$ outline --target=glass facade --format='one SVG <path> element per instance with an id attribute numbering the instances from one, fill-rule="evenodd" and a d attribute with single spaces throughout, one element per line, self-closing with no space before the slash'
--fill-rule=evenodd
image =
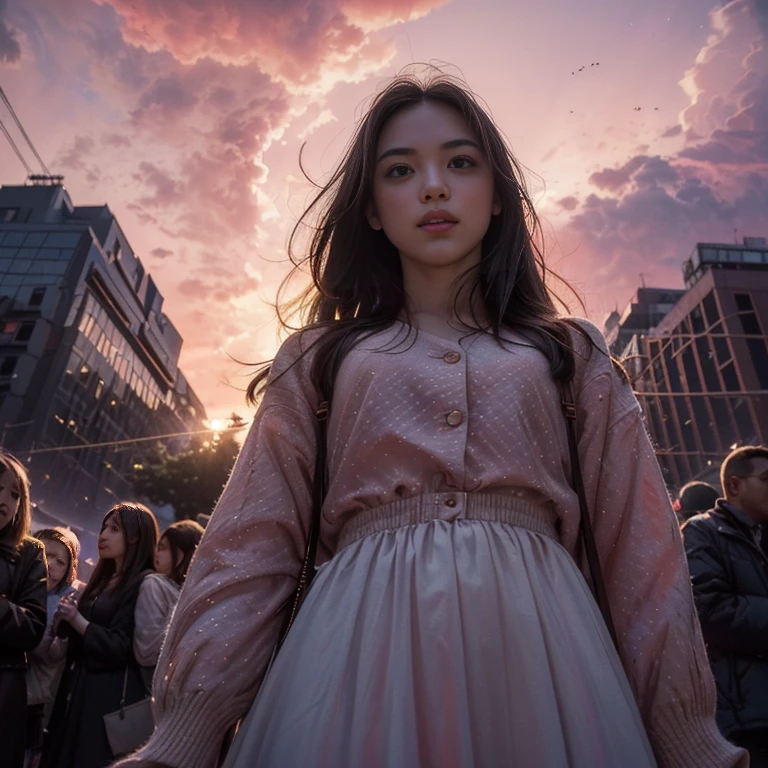
<path id="1" fill-rule="evenodd" d="M 714 284 L 701 300 L 687 306 L 687 313 L 668 331 L 662 331 L 657 338 L 644 338 L 639 341 L 643 352 L 631 366 L 637 394 L 645 413 L 649 429 L 656 445 L 660 462 L 670 485 L 678 487 L 718 466 L 733 446 L 766 442 L 765 416 L 768 403 L 768 346 L 751 291 L 740 291 Z M 748 389 L 746 382 L 753 381 L 756 376 L 759 389 Z M 736 309 L 727 313 L 722 308 L 727 306 Z"/>
<path id="2" fill-rule="evenodd" d="M 171 321 L 162 312 L 163 298 L 106 206 L 74 207 L 62 186 L 0 187 L 0 442 L 27 463 L 39 507 L 54 519 L 91 531 L 97 530 L 105 509 L 118 500 L 133 497 L 131 482 L 134 467 L 158 442 L 144 438 L 192 432 L 204 428 L 205 410 L 177 367 L 182 340 Z M 163 443 L 172 449 L 184 445 L 186 437 Z"/>

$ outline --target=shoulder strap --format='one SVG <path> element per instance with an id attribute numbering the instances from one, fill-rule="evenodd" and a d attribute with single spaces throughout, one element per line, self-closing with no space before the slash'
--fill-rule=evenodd
<path id="1" fill-rule="evenodd" d="M 580 523 L 579 528 L 590 573 L 594 595 L 614 644 L 618 648 L 617 638 L 596 545 L 585 492 L 579 457 L 576 430 L 577 409 L 572 382 L 560 382 L 562 408 L 566 421 L 572 477 L 572 486 L 578 497 L 580 509 Z"/>
<path id="2" fill-rule="evenodd" d="M 317 440 L 315 469 L 313 483 L 312 508 L 304 556 L 297 586 L 292 599 L 290 609 L 280 633 L 276 648 L 276 652 L 283 643 L 294 621 L 307 590 L 314 578 L 316 557 L 321 521 L 321 512 L 326 493 L 327 477 L 327 425 L 330 408 L 330 399 L 324 399 L 319 405 L 315 414 L 317 421 Z"/>

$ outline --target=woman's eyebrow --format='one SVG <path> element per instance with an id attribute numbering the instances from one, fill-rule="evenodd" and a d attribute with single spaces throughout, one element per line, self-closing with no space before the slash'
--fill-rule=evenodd
<path id="1" fill-rule="evenodd" d="M 440 147 L 441 150 L 452 149 L 463 146 L 470 146 L 482 152 L 482 149 L 476 141 L 468 138 L 458 138 L 443 143 Z M 397 147 L 387 150 L 381 154 L 377 160 L 377 164 L 386 158 L 395 155 L 412 155 L 417 154 L 417 149 L 408 147 Z"/>

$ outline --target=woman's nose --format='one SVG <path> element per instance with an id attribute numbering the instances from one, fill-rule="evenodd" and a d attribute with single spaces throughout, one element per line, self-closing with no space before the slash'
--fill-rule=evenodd
<path id="1" fill-rule="evenodd" d="M 421 202 L 431 202 L 437 200 L 446 200 L 450 198 L 450 194 L 448 186 L 438 173 L 434 172 L 429 174 L 421 192 Z"/>

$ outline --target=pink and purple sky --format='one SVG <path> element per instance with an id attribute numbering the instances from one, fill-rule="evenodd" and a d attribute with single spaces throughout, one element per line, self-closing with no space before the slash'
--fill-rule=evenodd
<path id="1" fill-rule="evenodd" d="M 286 271 L 286 235 L 311 194 L 298 168 L 298 150 L 305 141 L 304 165 L 320 181 L 330 172 L 367 100 L 386 79 L 411 62 L 446 62 L 484 99 L 524 167 L 547 234 L 549 264 L 577 284 L 592 319 L 600 325 L 610 310 L 624 307 L 644 277 L 647 285 L 681 287 L 681 264 L 699 240 L 732 242 L 735 235 L 768 236 L 768 4 L 763 0 L 544 0 L 516 4 L 503 0 L 145 0 L 0 0 L 0 81 L 50 170 L 62 173 L 75 205 L 108 204 L 166 298 L 165 309 L 184 337 L 182 367 L 214 419 L 235 410 L 246 416 L 242 392 L 248 373 L 230 358 L 255 361 L 272 357 L 279 340 L 271 302 Z M 6 142 L 0 143 L 0 184 L 23 183 L 26 173 Z"/>

